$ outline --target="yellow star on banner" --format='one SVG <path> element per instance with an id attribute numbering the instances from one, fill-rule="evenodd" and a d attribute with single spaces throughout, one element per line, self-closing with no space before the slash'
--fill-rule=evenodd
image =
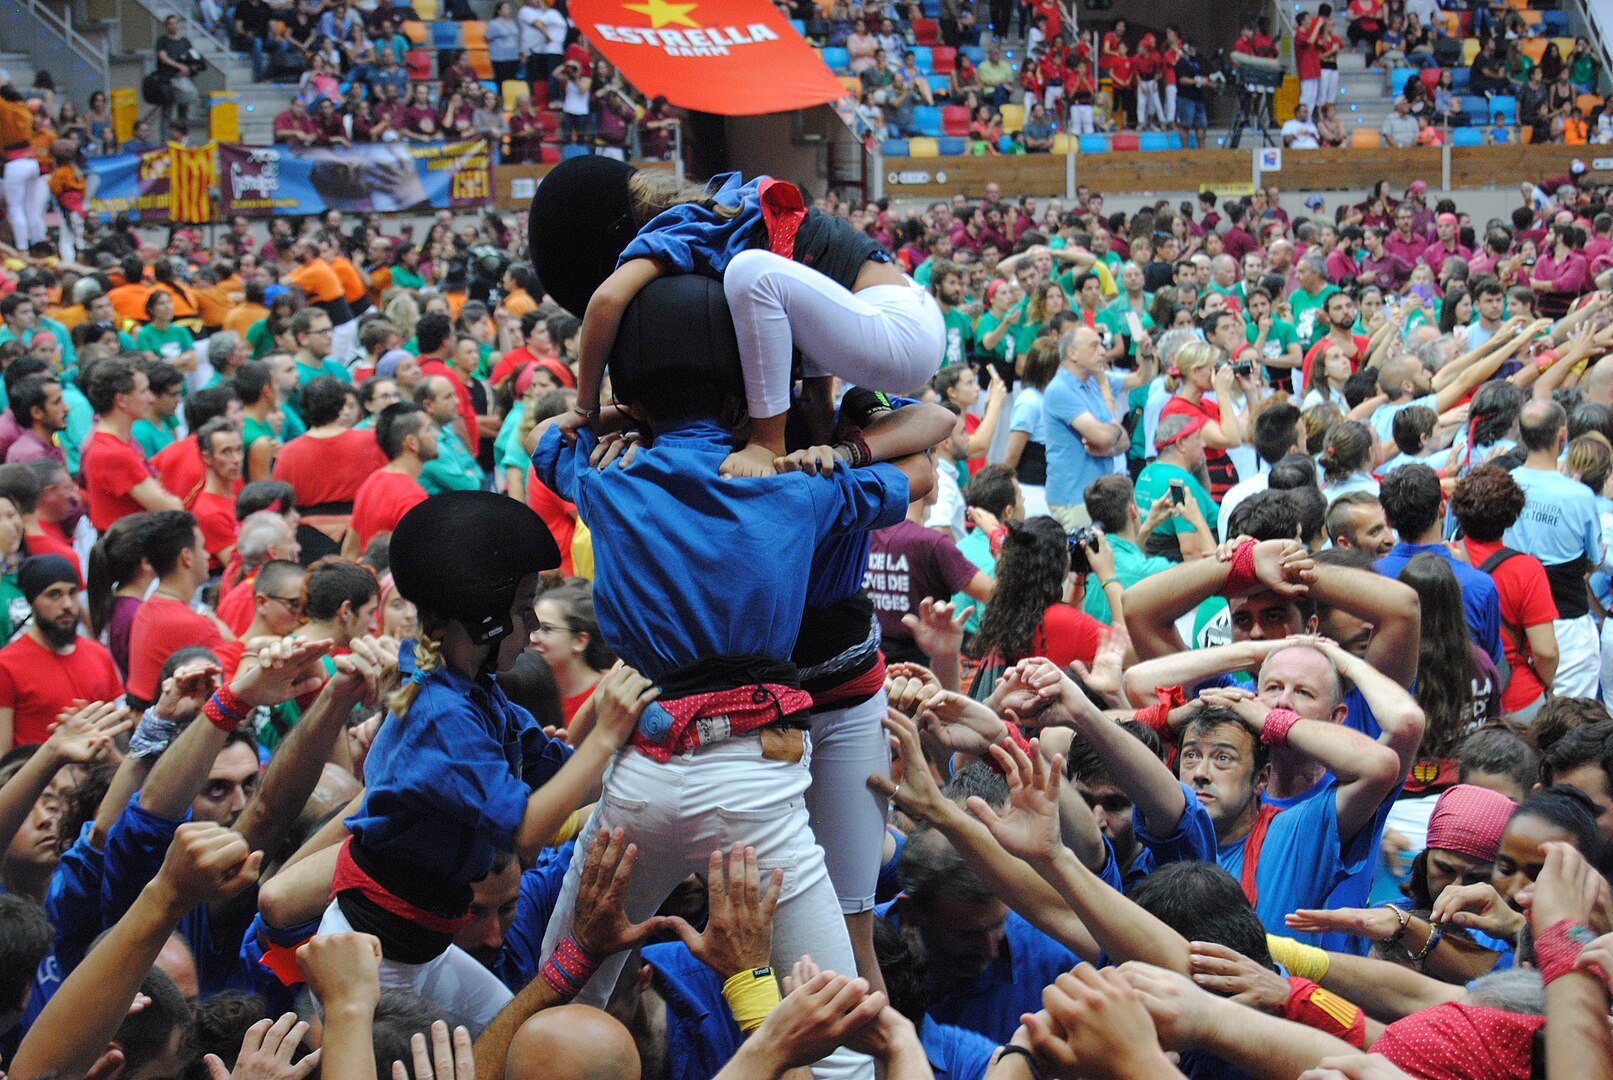
<path id="1" fill-rule="evenodd" d="M 655 30 L 670 24 L 675 24 L 698 29 L 701 25 L 689 16 L 689 12 L 696 8 L 697 3 L 676 3 L 669 0 L 646 0 L 642 3 L 630 3 L 622 5 L 625 9 L 641 13 L 649 18 Z"/>

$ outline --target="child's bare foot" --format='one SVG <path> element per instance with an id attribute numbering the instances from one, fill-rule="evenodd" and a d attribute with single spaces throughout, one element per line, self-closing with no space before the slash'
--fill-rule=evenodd
<path id="1" fill-rule="evenodd" d="M 745 447 L 730 454 L 719 467 L 719 475 L 726 478 L 767 477 L 778 475 L 774 463 L 775 454 L 773 450 L 757 442 L 752 442 Z"/>

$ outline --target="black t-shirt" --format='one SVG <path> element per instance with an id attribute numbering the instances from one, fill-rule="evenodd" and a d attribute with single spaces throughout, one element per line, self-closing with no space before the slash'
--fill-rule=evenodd
<path id="1" fill-rule="evenodd" d="M 235 18 L 240 23 L 242 34 L 249 38 L 267 38 L 273 15 L 272 9 L 261 0 L 246 0 L 235 9 Z"/>
<path id="2" fill-rule="evenodd" d="M 158 54 L 187 65 L 187 70 L 182 72 L 166 64 L 159 63 L 159 71 L 167 76 L 176 77 L 189 74 L 188 65 L 193 46 L 186 37 L 171 38 L 165 35 L 157 40 L 156 49 Z"/>

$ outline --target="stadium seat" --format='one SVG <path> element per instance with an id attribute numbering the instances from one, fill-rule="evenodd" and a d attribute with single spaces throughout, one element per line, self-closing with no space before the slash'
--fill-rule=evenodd
<path id="1" fill-rule="evenodd" d="M 854 97 L 860 97 L 861 89 L 861 81 L 856 76 L 846 75 L 838 75 L 837 79 L 848 94 Z"/>
<path id="2" fill-rule="evenodd" d="M 1167 150 L 1178 151 L 1183 149 L 1182 137 L 1180 132 L 1172 131 L 1167 134 Z"/>
<path id="3" fill-rule="evenodd" d="M 1078 152 L 1084 154 L 1109 152 L 1109 139 L 1104 134 L 1090 133 L 1079 134 L 1078 141 Z"/>
<path id="4" fill-rule="evenodd" d="M 1139 150 L 1153 152 L 1165 151 L 1169 148 L 1166 134 L 1162 132 L 1142 132 L 1139 137 Z"/>
<path id="5" fill-rule="evenodd" d="M 1506 124 L 1515 123 L 1517 103 L 1515 97 L 1498 95 L 1489 98 L 1487 104 L 1488 118 L 1493 119 L 1496 114 L 1500 114 Z"/>
<path id="6" fill-rule="evenodd" d="M 1463 115 L 1476 116 L 1488 118 L 1488 109 L 1489 101 L 1485 97 L 1476 95 L 1464 95 L 1459 98 L 1459 106 Z"/>
<path id="7" fill-rule="evenodd" d="M 824 63 L 833 71 L 837 73 L 843 73 L 849 71 L 849 53 L 845 48 L 833 47 L 821 49 L 821 57 Z"/>
<path id="8" fill-rule="evenodd" d="M 1397 67 L 1391 71 L 1391 90 L 1396 97 L 1404 93 L 1406 85 L 1417 72 L 1417 69 L 1406 67 Z"/>
<path id="9" fill-rule="evenodd" d="M 507 80 L 502 83 L 500 89 L 504 110 L 509 111 L 514 109 L 519 99 L 523 97 L 529 96 L 529 85 L 523 80 Z"/>
<path id="10" fill-rule="evenodd" d="M 977 66 L 985 60 L 986 54 L 985 50 L 978 46 L 965 46 L 959 49 L 959 52 L 969 57 L 972 63 Z"/>
<path id="11" fill-rule="evenodd" d="M 932 48 L 931 69 L 933 73 L 941 75 L 951 75 L 955 69 L 957 50 L 951 47 L 937 45 Z"/>
<path id="12" fill-rule="evenodd" d="M 1006 135 L 1022 130 L 1025 117 L 1025 109 L 1022 104 L 1014 103 L 1005 103 L 1000 110 L 1001 129 Z"/>
<path id="13" fill-rule="evenodd" d="M 494 81 L 488 79 L 486 80 L 480 80 L 479 84 L 484 91 L 494 93 L 496 96 L 499 92 L 499 87 Z"/>
<path id="14" fill-rule="evenodd" d="M 1561 55 L 1565 60 L 1572 54 L 1575 44 L 1575 39 L 1571 37 L 1561 36 L 1556 36 L 1550 39 L 1552 43 L 1556 44 Z"/>
<path id="15" fill-rule="evenodd" d="M 1474 37 L 1469 37 L 1464 39 L 1463 44 L 1463 65 L 1470 65 L 1477 56 L 1480 49 L 1480 43 L 1478 39 Z"/>
<path id="16" fill-rule="evenodd" d="M 1051 153 L 1057 155 L 1066 155 L 1073 152 L 1077 144 L 1075 139 L 1069 133 L 1059 132 L 1054 135 L 1051 149 Z"/>
<path id="17" fill-rule="evenodd" d="M 888 139 L 881 144 L 881 154 L 885 157 L 908 157 L 909 147 L 908 141 L 903 139 Z"/>
<path id="18" fill-rule="evenodd" d="M 944 133 L 948 135 L 966 136 L 968 132 L 970 119 L 968 109 L 960 105 L 948 105 L 941 108 L 942 124 Z"/>
<path id="19" fill-rule="evenodd" d="M 1484 135 L 1482 129 L 1475 127 L 1462 127 L 1452 131 L 1452 145 L 1458 147 L 1484 146 Z"/>
<path id="20" fill-rule="evenodd" d="M 460 24 L 465 49 L 486 49 L 485 22 L 470 20 Z"/>
<path id="21" fill-rule="evenodd" d="M 940 108 L 932 106 L 915 106 L 914 111 L 914 123 L 923 136 L 938 137 L 944 134 L 943 121 Z"/>
<path id="22" fill-rule="evenodd" d="M 411 81 L 430 81 L 435 79 L 434 64 L 434 54 L 424 49 L 412 49 L 405 53 L 405 66 L 409 74 Z"/>
<path id="23" fill-rule="evenodd" d="M 1593 93 L 1585 93 L 1577 96 L 1576 103 L 1579 108 L 1588 115 L 1596 108 L 1603 104 L 1603 100 L 1601 96 Z"/>
<path id="24" fill-rule="evenodd" d="M 940 151 L 937 139 L 930 137 L 916 137 L 908 140 L 908 156 L 915 158 L 931 158 L 940 156 Z"/>
<path id="25" fill-rule="evenodd" d="M 549 83 L 545 80 L 537 83 L 531 88 L 532 107 L 542 113 L 547 111 L 549 107 Z"/>
<path id="26" fill-rule="evenodd" d="M 413 0 L 411 5 L 421 21 L 428 23 L 436 19 L 440 10 L 439 0 Z"/>
<path id="27" fill-rule="evenodd" d="M 1131 132 L 1116 132 L 1111 139 L 1111 147 L 1115 152 L 1134 151 L 1140 150 L 1140 139 L 1139 134 Z"/>
<path id="28" fill-rule="evenodd" d="M 491 80 L 493 76 L 493 70 L 490 59 L 489 51 L 485 47 L 480 49 L 466 49 L 466 55 L 479 80 Z"/>
<path id="29" fill-rule="evenodd" d="M 429 24 L 431 36 L 431 47 L 438 50 L 451 49 L 458 49 L 463 47 L 463 42 L 460 23 L 452 21 L 434 21 Z"/>
<path id="30" fill-rule="evenodd" d="M 926 74 L 933 73 L 932 60 L 932 50 L 926 46 L 915 46 L 912 50 L 915 56 L 915 62 L 919 70 Z"/>
<path id="31" fill-rule="evenodd" d="M 1459 91 L 1466 90 L 1470 84 L 1471 71 L 1470 67 L 1460 66 L 1452 69 L 1453 83 L 1453 88 Z"/>
<path id="32" fill-rule="evenodd" d="M 557 146 L 551 146 L 546 142 L 542 146 L 538 147 L 538 160 L 542 162 L 546 165 L 552 165 L 560 160 L 560 148 Z"/>
<path id="33" fill-rule="evenodd" d="M 916 43 L 921 45 L 932 46 L 940 43 L 939 26 L 938 20 L 927 18 L 919 18 L 912 21 L 912 29 Z"/>
<path id="34" fill-rule="evenodd" d="M 1524 26 L 1532 28 L 1543 24 L 1542 12 L 1534 10 L 1524 10 L 1517 13 Z"/>
<path id="35" fill-rule="evenodd" d="M 1365 127 L 1358 127 L 1351 132 L 1350 146 L 1361 148 L 1379 148 L 1381 144 L 1381 137 L 1378 130 Z"/>
<path id="36" fill-rule="evenodd" d="M 1559 10 L 1541 11 L 1542 23 L 1553 35 L 1566 35 L 1569 30 L 1569 22 L 1567 12 Z"/>
<path id="37" fill-rule="evenodd" d="M 426 29 L 426 24 L 411 19 L 403 24 L 403 36 L 409 39 L 410 44 L 423 45 L 431 38 L 431 31 Z"/>
<path id="38" fill-rule="evenodd" d="M 539 127 L 542 139 L 551 140 L 558 136 L 559 117 L 552 111 L 545 110 L 537 113 Z"/>
<path id="39" fill-rule="evenodd" d="M 930 74 L 923 77 L 930 88 L 932 97 L 946 97 L 950 91 L 950 84 L 948 75 Z"/>
<path id="40" fill-rule="evenodd" d="M 1535 64 L 1539 63 L 1544 53 L 1548 40 L 1543 38 L 1527 38 L 1520 43 L 1520 51 Z"/>
<path id="41" fill-rule="evenodd" d="M 1006 155 L 1013 153 L 1015 146 L 1015 141 L 1012 135 L 1007 134 L 1003 134 L 999 136 L 997 145 L 999 153 Z"/>
<path id="42" fill-rule="evenodd" d="M 809 40 L 819 45 L 830 44 L 830 36 L 832 32 L 832 26 L 827 20 L 819 19 L 812 19 L 805 24 L 806 28 L 805 33 Z"/>
<path id="43" fill-rule="evenodd" d="M 579 157 L 592 155 L 592 147 L 585 144 L 575 144 L 569 143 L 561 146 L 559 155 L 561 160 L 568 160 Z"/>
<path id="44" fill-rule="evenodd" d="M 790 19 L 789 23 L 796 32 L 804 37 L 806 36 L 806 25 L 804 21 L 797 19 Z"/>
<path id="45" fill-rule="evenodd" d="M 1520 143 L 1527 145 L 1532 143 L 1534 131 L 1532 126 L 1525 125 L 1519 128 Z"/>
<path id="46" fill-rule="evenodd" d="M 956 156 L 966 154 L 968 147 L 967 139 L 962 137 L 948 135 L 937 140 L 939 152 L 944 156 Z"/>
<path id="47" fill-rule="evenodd" d="M 940 0 L 923 0 L 922 5 L 922 10 L 925 18 L 938 19 L 940 12 Z"/>

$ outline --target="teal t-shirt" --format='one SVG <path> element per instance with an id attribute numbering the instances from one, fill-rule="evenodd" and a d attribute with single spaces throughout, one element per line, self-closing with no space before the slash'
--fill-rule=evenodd
<path id="1" fill-rule="evenodd" d="M 65 458 L 65 463 L 70 473 L 77 475 L 80 470 L 80 457 L 84 446 L 93 431 L 94 410 L 76 383 L 68 382 L 62 384 L 62 392 L 68 406 L 66 428 L 59 434 L 59 443 Z"/>
<path id="2" fill-rule="evenodd" d="M 990 539 L 983 529 L 974 528 L 957 545 L 958 550 L 984 573 L 992 577 L 995 573 L 995 559 L 990 550 Z M 955 611 L 973 608 L 963 625 L 965 633 L 974 633 L 978 630 L 986 608 L 985 603 L 974 599 L 964 592 L 960 592 L 951 597 Z"/>
<path id="3" fill-rule="evenodd" d="M 171 416 L 164 419 L 160 425 L 156 424 L 145 418 L 135 421 L 131 428 L 131 438 L 140 448 L 148 460 L 175 441 L 179 434 L 180 425 L 177 416 Z"/>
<path id="4" fill-rule="evenodd" d="M 1217 532 L 1219 508 L 1208 492 L 1193 475 L 1177 466 L 1156 460 L 1145 467 L 1137 478 L 1135 488 L 1136 501 L 1145 515 L 1156 500 L 1167 495 L 1172 481 L 1182 481 L 1189 497 L 1195 500 L 1213 535 Z M 1176 535 L 1181 531 L 1182 521 L 1172 516 L 1156 528 L 1163 535 Z"/>
<path id="5" fill-rule="evenodd" d="M 1169 569 L 1176 565 L 1167 558 L 1144 554 L 1138 546 L 1121 537 L 1110 535 L 1108 539 L 1114 556 L 1116 580 L 1127 588 L 1146 577 Z M 1099 583 L 1090 577 L 1081 609 L 1100 622 L 1108 624 L 1112 617 L 1111 607 Z"/>
<path id="6" fill-rule="evenodd" d="M 483 474 L 474 457 L 467 449 L 450 426 L 439 427 L 438 456 L 425 464 L 419 479 L 422 487 L 431 495 L 454 490 L 479 490 L 483 484 Z"/>
<path id="7" fill-rule="evenodd" d="M 523 476 L 531 458 L 524 452 L 519 434 L 525 407 L 524 402 L 517 401 L 512 406 L 495 439 L 495 464 L 498 469 L 515 468 L 522 470 Z"/>
<path id="8" fill-rule="evenodd" d="M 176 324 L 171 325 L 165 330 L 158 330 L 155 326 L 148 324 L 142 328 L 136 336 L 135 347 L 138 351 L 152 352 L 164 360 L 171 362 L 185 352 L 194 350 L 195 345 L 194 338 L 189 330 Z"/>
<path id="9" fill-rule="evenodd" d="M 965 363 L 975 348 L 975 336 L 974 321 L 963 311 L 957 308 L 952 308 L 944 312 L 943 316 L 946 341 L 941 367 L 947 367 Z"/>
<path id="10" fill-rule="evenodd" d="M 299 359 L 296 364 L 299 389 L 317 377 L 324 375 L 330 376 L 344 383 L 350 384 L 354 381 L 346 366 L 331 358 L 323 359 L 317 368 L 304 365 Z"/>

